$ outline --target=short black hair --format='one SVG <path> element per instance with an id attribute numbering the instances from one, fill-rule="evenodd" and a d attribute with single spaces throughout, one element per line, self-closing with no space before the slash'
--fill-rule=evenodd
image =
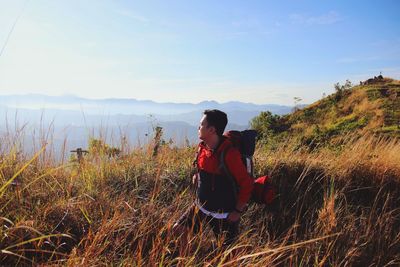
<path id="1" fill-rule="evenodd" d="M 211 109 L 213 110 L 208 109 L 203 112 L 203 113 L 206 117 L 207 123 L 208 121 L 208 126 L 212 126 L 215 127 L 217 134 L 217 135 L 222 136 L 228 121 L 226 113 L 216 109 Z"/>

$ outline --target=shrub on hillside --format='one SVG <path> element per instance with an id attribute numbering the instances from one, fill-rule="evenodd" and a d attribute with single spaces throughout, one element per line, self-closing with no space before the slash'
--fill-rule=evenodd
<path id="1" fill-rule="evenodd" d="M 252 119 L 250 123 L 251 128 L 257 130 L 258 136 L 258 140 L 266 140 L 279 133 L 286 130 L 287 128 L 281 116 L 274 114 L 273 114 L 269 111 L 264 111 L 266 112 L 262 112 L 257 116 Z"/>

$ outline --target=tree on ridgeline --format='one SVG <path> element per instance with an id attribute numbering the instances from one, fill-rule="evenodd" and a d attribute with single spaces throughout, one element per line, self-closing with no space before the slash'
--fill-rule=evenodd
<path id="1" fill-rule="evenodd" d="M 264 111 L 266 112 L 262 112 L 257 116 L 252 119 L 250 123 L 251 128 L 257 131 L 258 133 L 258 139 L 261 140 L 265 140 L 270 136 L 275 134 L 281 131 L 282 129 L 282 125 L 280 121 L 281 117 L 281 116 L 274 114 L 273 114 L 269 111 Z"/>

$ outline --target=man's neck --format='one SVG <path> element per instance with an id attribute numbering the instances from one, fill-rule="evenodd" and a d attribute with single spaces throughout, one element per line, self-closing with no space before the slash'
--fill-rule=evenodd
<path id="1" fill-rule="evenodd" d="M 213 150 L 217 148 L 220 142 L 221 138 L 217 135 L 214 136 L 209 140 L 205 142 L 208 147 Z"/>

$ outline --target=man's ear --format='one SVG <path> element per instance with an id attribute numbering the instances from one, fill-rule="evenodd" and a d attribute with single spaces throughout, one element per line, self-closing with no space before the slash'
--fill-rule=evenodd
<path id="1" fill-rule="evenodd" d="M 214 126 L 210 126 L 210 130 L 213 134 L 216 133 L 216 128 Z"/>

